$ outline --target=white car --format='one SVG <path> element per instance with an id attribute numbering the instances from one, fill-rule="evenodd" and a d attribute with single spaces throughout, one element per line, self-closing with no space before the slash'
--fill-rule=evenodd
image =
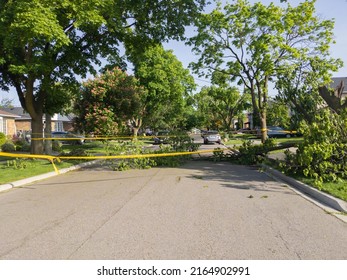
<path id="1" fill-rule="evenodd" d="M 205 131 L 202 135 L 203 140 L 204 138 L 204 144 L 215 143 L 221 144 L 221 137 L 218 131 Z"/>

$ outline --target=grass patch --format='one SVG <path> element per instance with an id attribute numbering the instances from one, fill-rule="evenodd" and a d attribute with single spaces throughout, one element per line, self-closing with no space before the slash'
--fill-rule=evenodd
<path id="1" fill-rule="evenodd" d="M 338 182 L 323 182 L 322 187 L 318 187 L 314 182 L 314 179 L 305 177 L 303 175 L 293 174 L 289 174 L 285 172 L 287 176 L 291 177 L 299 181 L 317 189 L 333 196 L 342 200 L 347 201 L 347 180 L 342 179 Z M 279 166 L 279 161 L 267 160 L 266 159 L 265 164 L 274 168 L 281 171 L 281 169 Z"/>
<path id="2" fill-rule="evenodd" d="M 79 149 L 84 150 L 90 154 L 105 154 L 106 152 L 106 147 L 107 143 L 106 142 L 98 141 L 92 141 L 94 142 L 89 142 L 85 143 L 82 145 L 69 145 L 69 144 L 61 146 L 64 153 L 68 153 L 77 149 Z"/>
<path id="3" fill-rule="evenodd" d="M 333 196 L 341 199 L 345 201 L 347 201 L 347 180 L 342 180 L 342 178 L 340 182 L 325 182 L 323 183 L 321 188 L 319 188 L 314 184 L 314 180 L 310 178 L 308 178 L 301 176 L 292 176 L 296 179 L 304 183 L 320 190 Z"/>
<path id="4" fill-rule="evenodd" d="M 5 161 L 0 162 L 0 171 L 1 173 L 0 184 L 3 184 L 19 180 L 46 173 L 54 171 L 53 165 L 49 161 L 45 160 L 31 159 L 19 159 L 12 159 Z M 76 164 L 76 162 L 71 161 L 65 162 L 56 163 L 56 167 L 59 169 L 66 168 Z"/>
<path id="5" fill-rule="evenodd" d="M 254 140 L 259 142 L 260 144 L 260 139 L 253 135 L 234 135 L 232 139 L 231 137 L 226 143 L 223 144 L 230 145 L 238 145 L 242 144 L 244 140 Z M 298 144 L 302 142 L 304 138 L 300 137 L 294 137 L 290 138 L 272 138 L 275 139 L 275 144 Z"/>

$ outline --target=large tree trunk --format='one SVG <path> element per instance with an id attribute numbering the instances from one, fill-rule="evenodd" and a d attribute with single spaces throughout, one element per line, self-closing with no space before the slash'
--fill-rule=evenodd
<path id="1" fill-rule="evenodd" d="M 134 140 L 137 140 L 138 132 L 142 124 L 142 119 L 133 119 L 132 122 L 133 130 L 133 134 Z"/>
<path id="2" fill-rule="evenodd" d="M 34 119 L 33 117 L 31 123 L 32 133 L 31 154 L 43 154 L 43 139 L 42 141 L 43 135 L 43 124 L 42 119 L 43 115 L 41 114 L 37 114 Z"/>
<path id="3" fill-rule="evenodd" d="M 262 110 L 259 115 L 260 115 L 261 132 L 261 142 L 264 143 L 267 138 L 267 128 L 266 115 L 266 111 L 264 110 Z"/>
<path id="4" fill-rule="evenodd" d="M 46 113 L 45 116 L 45 121 L 44 134 L 44 138 L 50 138 L 52 137 L 51 130 L 52 130 L 51 125 L 51 117 L 50 115 Z M 48 155 L 52 154 L 52 140 L 50 139 L 44 141 L 44 148 L 45 154 L 49 154 Z"/>
<path id="5" fill-rule="evenodd" d="M 327 87 L 326 86 L 320 87 L 318 88 L 320 96 L 321 96 L 330 108 L 334 110 L 337 114 L 341 114 L 342 111 L 347 108 L 347 100 L 343 98 L 342 93 L 343 95 L 344 87 L 344 83 L 342 80 L 339 85 L 333 90 L 331 90 Z"/>

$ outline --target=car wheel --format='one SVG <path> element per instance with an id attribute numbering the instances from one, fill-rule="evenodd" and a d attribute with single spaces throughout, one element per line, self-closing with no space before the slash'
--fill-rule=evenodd
<path id="1" fill-rule="evenodd" d="M 290 134 L 286 134 L 286 138 L 290 138 L 292 136 Z"/>
<path id="2" fill-rule="evenodd" d="M 206 139 L 204 139 L 204 144 L 208 144 L 208 140 Z"/>

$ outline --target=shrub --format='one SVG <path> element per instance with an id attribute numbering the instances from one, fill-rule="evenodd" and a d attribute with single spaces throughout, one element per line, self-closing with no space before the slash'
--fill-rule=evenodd
<path id="1" fill-rule="evenodd" d="M 54 140 L 53 142 L 52 140 L 52 151 L 58 152 L 62 152 L 62 143 L 59 141 Z"/>
<path id="2" fill-rule="evenodd" d="M 188 132 L 176 131 L 172 131 L 166 142 L 168 144 L 172 147 L 173 150 L 178 152 L 182 151 L 195 151 L 199 149 L 200 144 L 198 144 L 194 143 L 193 139 L 186 133 Z"/>
<path id="3" fill-rule="evenodd" d="M 7 141 L 9 142 L 4 143 L 1 147 L 1 150 L 4 152 L 14 152 L 16 150 L 15 146 L 13 142 Z"/>
<path id="4" fill-rule="evenodd" d="M 258 145 L 254 145 L 252 140 L 244 140 L 240 148 L 239 149 L 240 154 L 238 155 L 238 159 L 241 164 L 251 165 L 253 164 L 257 164 L 263 161 L 270 150 L 274 147 L 275 147 L 275 141 L 273 138 L 269 138 L 262 144 Z"/>
<path id="5" fill-rule="evenodd" d="M 0 133 L 0 146 L 1 146 L 6 143 L 7 139 L 5 134 L 1 132 Z"/>
<path id="6" fill-rule="evenodd" d="M 335 182 L 347 177 L 347 137 L 346 133 L 347 129 L 347 111 L 339 115 L 333 113 L 328 110 L 323 110 L 316 115 L 316 120 L 311 124 L 302 124 L 301 129 L 304 135 L 304 141 L 299 146 L 295 154 L 287 152 L 285 161 L 281 166 L 286 170 L 295 174 L 303 175 L 314 179 L 317 186 L 321 187 L 323 182 L 331 181 Z"/>
<path id="7" fill-rule="evenodd" d="M 29 152 L 30 150 L 30 144 L 24 140 L 22 139 L 20 139 L 14 142 L 16 151 Z"/>

